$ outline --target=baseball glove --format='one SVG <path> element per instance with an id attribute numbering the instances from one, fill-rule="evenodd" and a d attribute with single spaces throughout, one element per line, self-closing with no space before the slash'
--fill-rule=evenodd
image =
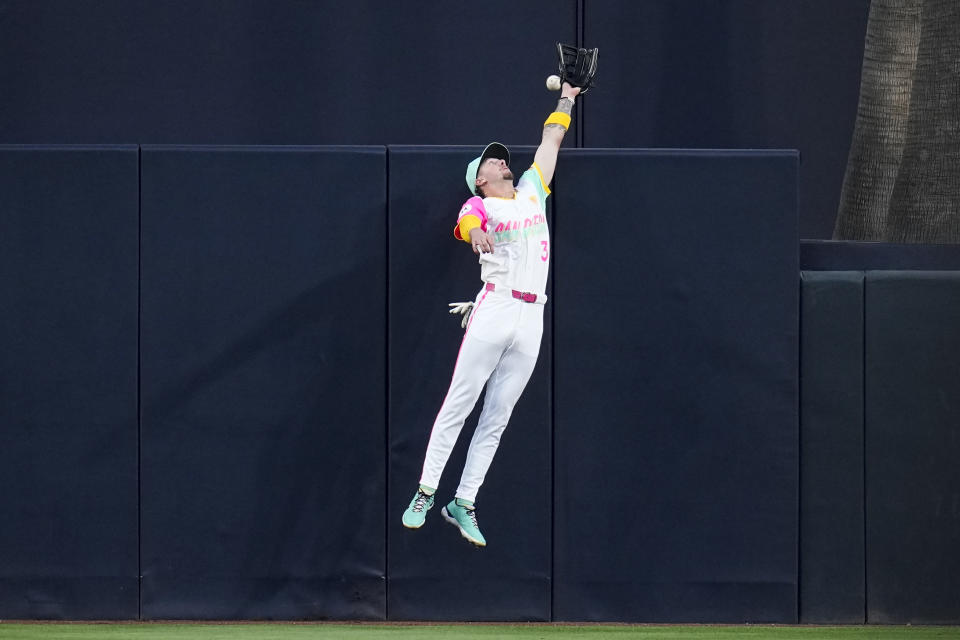
<path id="1" fill-rule="evenodd" d="M 581 88 L 581 94 L 586 93 L 594 84 L 594 79 L 597 69 L 597 48 L 591 49 L 579 48 L 557 42 L 557 48 L 559 59 L 559 72 L 562 82 L 567 82 L 572 86 Z"/>

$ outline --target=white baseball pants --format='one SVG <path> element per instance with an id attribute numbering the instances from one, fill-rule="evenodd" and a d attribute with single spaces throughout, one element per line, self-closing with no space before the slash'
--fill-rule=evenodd
<path id="1" fill-rule="evenodd" d="M 455 496 L 465 500 L 474 501 L 495 454 L 502 434 L 514 408 L 534 369 L 539 351 L 543 326 L 543 304 L 529 303 L 513 298 L 510 288 L 497 287 L 494 291 L 482 289 L 476 299 L 473 313 L 465 332 L 449 389 L 432 429 L 420 483 L 434 489 L 438 488 L 441 475 L 466 419 L 473 409 L 485 384 L 487 388 L 483 409 L 469 448 L 460 483 Z"/>

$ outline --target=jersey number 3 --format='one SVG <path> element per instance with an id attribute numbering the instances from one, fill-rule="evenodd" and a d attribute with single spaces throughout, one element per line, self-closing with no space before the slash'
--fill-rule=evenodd
<path id="1" fill-rule="evenodd" d="M 540 257 L 542 261 L 547 262 L 549 257 L 549 246 L 548 241 L 545 240 L 540 242 L 543 248 L 543 253 Z"/>

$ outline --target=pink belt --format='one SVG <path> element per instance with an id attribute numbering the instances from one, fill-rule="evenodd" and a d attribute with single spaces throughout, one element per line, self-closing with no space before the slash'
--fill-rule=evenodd
<path id="1" fill-rule="evenodd" d="M 538 297 L 536 293 L 523 292 L 516 290 L 511 290 L 512 297 L 527 303 L 536 303 Z M 495 291 L 497 287 L 494 283 L 486 283 L 486 291 Z"/>

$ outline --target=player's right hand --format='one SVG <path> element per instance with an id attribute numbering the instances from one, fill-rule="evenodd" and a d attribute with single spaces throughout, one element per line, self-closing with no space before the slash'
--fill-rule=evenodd
<path id="1" fill-rule="evenodd" d="M 494 241 L 492 235 L 483 231 L 478 228 L 476 228 L 471 231 L 470 236 L 471 243 L 474 253 L 478 255 L 482 253 L 493 253 L 494 249 Z"/>
<path id="2" fill-rule="evenodd" d="M 454 315 L 458 314 L 462 315 L 461 326 L 462 328 L 466 328 L 474 306 L 474 302 L 470 301 L 469 302 L 451 303 L 447 306 L 451 307 L 449 313 Z"/>

